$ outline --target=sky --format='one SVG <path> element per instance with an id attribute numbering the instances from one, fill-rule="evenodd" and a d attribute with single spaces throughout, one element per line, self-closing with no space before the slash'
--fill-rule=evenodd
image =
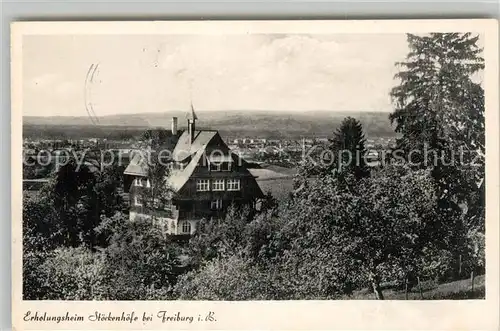
<path id="1" fill-rule="evenodd" d="M 23 116 L 85 116 L 90 105 L 97 116 L 188 110 L 192 102 L 197 111 L 223 110 L 312 111 L 392 111 L 389 90 L 397 83 L 393 77 L 397 70 L 395 63 L 404 59 L 408 51 L 405 34 L 341 34 L 319 35 L 234 34 L 230 35 L 84 35 L 72 36 L 64 35 L 25 36 L 23 40 Z"/>

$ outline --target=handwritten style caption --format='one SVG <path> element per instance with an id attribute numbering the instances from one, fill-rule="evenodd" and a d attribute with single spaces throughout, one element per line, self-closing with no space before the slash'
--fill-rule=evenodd
<path id="1" fill-rule="evenodd" d="M 198 323 L 217 322 L 215 312 L 211 311 L 197 314 L 184 314 L 178 311 L 176 312 L 161 310 L 154 313 L 150 312 L 135 312 L 135 311 L 116 313 L 106 312 L 99 312 L 97 311 L 90 315 L 84 316 L 77 313 L 73 313 L 67 312 L 62 315 L 51 315 L 46 312 L 33 311 L 29 310 L 24 315 L 23 320 L 26 322 L 53 322 L 57 323 L 66 322 L 114 322 L 134 324 L 135 323 L 141 323 L 143 324 L 155 322 L 168 323 Z"/>

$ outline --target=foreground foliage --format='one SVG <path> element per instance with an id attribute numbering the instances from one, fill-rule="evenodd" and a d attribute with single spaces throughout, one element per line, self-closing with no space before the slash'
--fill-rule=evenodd
<path id="1" fill-rule="evenodd" d="M 139 220 L 131 222 L 121 214 L 117 214 L 111 218 L 103 220 L 100 227 L 95 231 L 112 234 L 107 238 L 109 244 L 105 247 L 92 250 L 84 246 L 74 247 L 60 247 L 46 252 L 25 250 L 23 274 L 24 295 L 26 299 L 67 300 L 132 300 L 167 299 L 172 297 L 172 292 L 178 273 L 178 251 L 175 245 L 171 244 L 149 220 Z"/>

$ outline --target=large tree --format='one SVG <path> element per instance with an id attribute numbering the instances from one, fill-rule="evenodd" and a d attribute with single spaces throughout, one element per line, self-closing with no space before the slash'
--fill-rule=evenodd
<path id="1" fill-rule="evenodd" d="M 478 37 L 472 37 L 470 33 L 463 34 L 455 33 L 433 33 L 425 36 L 407 35 L 408 44 L 410 49 L 405 62 L 396 63 L 402 69 L 395 75 L 401 82 L 390 92 L 397 108 L 389 118 L 396 123 L 396 131 L 402 133 L 403 137 L 399 141 L 399 147 L 410 148 L 420 143 L 436 144 L 438 138 L 447 139 L 453 137 L 464 141 L 465 135 L 471 135 L 472 141 L 468 140 L 468 145 L 478 147 L 484 145 L 481 133 L 481 122 L 484 122 L 484 92 L 480 85 L 472 80 L 472 76 L 484 68 L 484 60 L 481 56 L 482 49 L 477 45 Z"/>
<path id="2" fill-rule="evenodd" d="M 93 229 L 100 224 L 101 215 L 112 216 L 116 211 L 124 208 L 124 203 L 120 194 L 121 180 L 121 167 L 114 165 L 109 165 L 101 171 L 90 163 L 71 159 L 50 176 L 49 181 L 33 199 L 26 199 L 23 203 L 23 222 L 27 233 L 33 239 L 51 241 L 45 246 L 71 246 L 75 247 L 83 243 L 91 247 L 100 245 Z"/>
<path id="3" fill-rule="evenodd" d="M 251 220 L 252 216 L 249 208 L 242 207 L 238 207 L 234 205 L 230 205 L 224 218 L 203 219 L 200 223 L 197 231 L 194 236 L 190 239 L 188 249 L 191 260 L 190 261 L 191 267 L 196 268 L 205 262 L 218 257 L 224 258 L 241 250 L 244 246 L 247 238 L 245 236 L 245 229 L 247 225 Z"/>
<path id="4" fill-rule="evenodd" d="M 291 270 L 289 279 L 296 279 L 298 289 L 303 287 L 304 293 L 314 291 L 317 297 L 329 297 L 336 294 L 347 293 L 355 286 L 370 284 L 379 299 L 384 298 L 379 284 L 384 280 L 393 280 L 413 268 L 424 247 L 434 241 L 436 237 L 430 235 L 440 223 L 435 212 L 437 201 L 432 184 L 427 170 L 411 171 L 402 167 L 387 167 L 359 181 L 354 176 L 340 177 L 331 175 L 313 183 L 308 191 L 302 193 L 289 209 L 287 218 L 290 220 L 282 230 L 282 238 L 286 238 L 284 260 L 285 270 Z"/>
<path id="5" fill-rule="evenodd" d="M 100 226 L 95 230 L 99 233 L 107 233 L 109 245 L 101 251 L 106 267 L 104 271 L 106 278 L 111 280 L 106 293 L 110 299 L 119 300 L 129 300 L 170 299 L 172 290 L 177 277 L 180 273 L 178 256 L 179 252 L 177 245 L 164 235 L 163 231 L 149 218 L 137 218 L 131 222 L 125 215 L 118 213 L 112 217 L 104 219 Z"/>
<path id="6" fill-rule="evenodd" d="M 114 163 L 102 167 L 100 171 L 95 173 L 96 180 L 95 189 L 98 199 L 100 213 L 110 217 L 116 213 L 114 212 L 125 210 L 127 207 L 121 193 L 123 186 L 123 173 L 126 167 L 120 164 Z"/>
<path id="7" fill-rule="evenodd" d="M 435 233 L 442 237 L 442 246 L 436 248 L 438 252 L 450 252 L 457 264 L 455 270 L 459 271 L 462 258 L 468 255 L 466 241 L 469 232 L 484 231 L 484 122 L 484 91 L 479 81 L 484 65 L 482 55 L 482 48 L 478 45 L 479 37 L 468 33 L 433 33 L 420 36 L 408 34 L 407 39 L 410 50 L 405 61 L 398 64 L 401 69 L 396 76 L 400 82 L 391 92 L 396 109 L 389 117 L 396 126 L 396 131 L 402 135 L 397 142 L 397 148 L 403 152 L 404 158 L 417 168 L 429 168 L 437 190 L 438 201 L 437 210 L 442 223 L 439 228 L 448 230 Z"/>
<path id="8" fill-rule="evenodd" d="M 82 164 L 72 157 L 67 164 L 61 166 L 58 171 L 53 174 L 47 185 L 43 187 L 40 193 L 44 198 L 45 202 L 51 206 L 54 213 L 55 221 L 58 232 L 61 234 L 61 242 L 57 244 L 76 247 L 83 242 L 93 245 L 95 238 L 93 230 L 99 223 L 101 207 L 96 189 L 96 177 L 91 167 L 87 164 Z M 32 215 L 27 214 L 26 217 L 32 217 Z"/>
<path id="9" fill-rule="evenodd" d="M 395 75 L 400 81 L 391 93 L 396 109 L 389 117 L 396 126 L 396 131 L 401 134 L 397 148 L 403 150 L 407 159 L 411 159 L 417 167 L 432 167 L 434 177 L 441 190 L 443 198 L 459 203 L 465 200 L 481 187 L 484 177 L 484 90 L 476 80 L 484 66 L 484 60 L 481 55 L 482 51 L 478 44 L 478 36 L 473 36 L 469 33 L 433 33 L 422 36 L 408 34 L 407 40 L 410 50 L 405 61 L 398 63 L 401 70 Z M 428 158 L 423 156 L 427 149 Z"/>

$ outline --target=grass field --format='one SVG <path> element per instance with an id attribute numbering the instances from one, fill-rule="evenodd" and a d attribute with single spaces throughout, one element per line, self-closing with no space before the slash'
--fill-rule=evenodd
<path id="1" fill-rule="evenodd" d="M 265 180 L 261 180 L 257 179 L 257 182 L 264 194 L 271 191 L 272 196 L 279 201 L 283 201 L 289 197 L 289 193 L 293 190 L 293 178 L 289 178 L 285 177 L 286 178 L 269 179 Z"/>
<path id="2" fill-rule="evenodd" d="M 422 297 L 418 288 L 419 287 L 414 287 L 408 294 L 408 300 L 453 300 L 476 299 L 485 299 L 485 279 L 484 275 L 475 277 L 474 283 L 474 291 L 472 291 L 470 279 L 466 279 L 447 283 L 439 284 L 432 282 L 422 282 Z M 390 300 L 405 300 L 405 292 L 392 289 L 387 289 L 383 291 L 385 299 Z M 366 289 L 354 293 L 351 297 L 346 297 L 346 299 L 375 300 L 375 295 Z"/>
<path id="3" fill-rule="evenodd" d="M 280 201 L 288 198 L 290 193 L 293 188 L 293 177 L 297 170 L 298 169 L 292 168 L 286 168 L 278 166 L 270 165 L 264 165 L 263 168 L 254 169 L 250 169 L 251 173 L 255 176 L 257 176 L 257 182 L 264 194 L 270 192 L 274 197 Z"/>

